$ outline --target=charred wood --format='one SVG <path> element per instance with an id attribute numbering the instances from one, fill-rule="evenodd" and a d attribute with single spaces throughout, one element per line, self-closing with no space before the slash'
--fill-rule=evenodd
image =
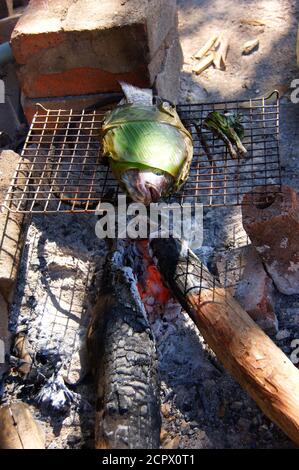
<path id="1" fill-rule="evenodd" d="M 123 261 L 121 253 L 117 251 L 107 258 L 100 290 L 98 294 L 88 334 L 88 347 L 90 355 L 91 366 L 96 380 L 96 392 L 97 396 L 95 442 L 96 448 L 126 449 L 131 448 L 158 448 L 160 429 L 159 390 L 156 350 L 154 341 L 146 315 L 136 285 L 136 281 L 130 268 L 123 267 Z"/>

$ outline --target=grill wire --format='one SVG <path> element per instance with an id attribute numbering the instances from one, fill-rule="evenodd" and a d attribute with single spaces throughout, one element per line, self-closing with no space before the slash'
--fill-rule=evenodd
<path id="1" fill-rule="evenodd" d="M 181 204 L 185 202 L 202 204 L 206 206 L 231 206 L 241 204 L 243 195 L 260 185 L 265 186 L 265 196 L 279 193 L 281 186 L 281 180 L 279 154 L 279 95 L 275 90 L 269 97 L 242 101 L 233 101 L 218 103 L 184 104 L 177 107 L 181 119 L 192 135 L 194 147 L 194 155 L 188 180 L 180 192 L 168 199 L 167 202 L 175 201 Z M 118 195 L 121 191 L 110 170 L 101 157 L 100 140 L 100 128 L 106 111 L 97 110 L 82 112 L 59 110 L 47 110 L 39 105 L 27 137 L 16 171 L 3 204 L 9 211 L 27 213 L 66 213 L 95 212 L 98 202 L 103 201 L 116 203 Z M 201 125 L 208 114 L 213 110 L 237 112 L 242 113 L 245 132 L 243 143 L 248 152 L 246 158 L 232 160 L 223 142 L 219 140 L 209 131 L 203 129 L 202 133 L 213 157 L 211 162 L 204 149 L 196 128 Z"/>

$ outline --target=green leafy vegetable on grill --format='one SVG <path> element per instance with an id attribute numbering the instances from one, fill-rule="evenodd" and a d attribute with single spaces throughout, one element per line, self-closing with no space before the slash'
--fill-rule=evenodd
<path id="1" fill-rule="evenodd" d="M 243 158 L 247 153 L 246 149 L 242 143 L 241 139 L 243 139 L 244 135 L 244 128 L 242 124 L 242 116 L 237 113 L 226 113 L 222 114 L 216 111 L 209 113 L 204 122 L 203 127 L 204 127 L 214 133 L 214 135 L 224 141 L 229 153 L 233 159 Z"/>
<path id="2" fill-rule="evenodd" d="M 147 205 L 152 202 L 156 202 L 162 197 L 170 195 L 180 189 L 187 179 L 193 155 L 192 137 L 182 124 L 174 106 L 159 99 L 154 104 L 152 91 L 140 89 L 127 84 L 121 83 L 126 98 L 120 102 L 118 106 L 106 115 L 102 129 L 102 136 L 103 154 L 108 158 L 111 169 L 115 177 L 133 200 Z"/>

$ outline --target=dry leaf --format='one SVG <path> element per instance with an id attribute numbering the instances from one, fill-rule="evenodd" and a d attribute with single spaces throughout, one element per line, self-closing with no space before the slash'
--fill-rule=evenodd
<path id="1" fill-rule="evenodd" d="M 204 45 L 203 47 L 198 50 L 196 54 L 194 54 L 193 58 L 199 59 L 203 58 L 211 49 L 214 46 L 218 39 L 218 37 L 217 35 L 213 35 Z"/>
<path id="2" fill-rule="evenodd" d="M 255 19 L 241 19 L 240 22 L 242 24 L 253 26 L 265 26 L 266 24 L 265 22 Z"/>
<path id="3" fill-rule="evenodd" d="M 193 68 L 193 72 L 194 72 L 197 74 L 199 74 L 209 67 L 213 62 L 214 60 L 214 53 L 210 53 L 210 54 L 202 58 Z"/>
<path id="4" fill-rule="evenodd" d="M 259 46 L 259 39 L 254 39 L 249 41 L 248 41 L 244 44 L 243 49 L 243 54 L 250 54 L 253 50 Z"/>

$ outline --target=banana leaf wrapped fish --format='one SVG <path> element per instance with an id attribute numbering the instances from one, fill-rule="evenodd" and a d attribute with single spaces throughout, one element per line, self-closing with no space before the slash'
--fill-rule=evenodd
<path id="1" fill-rule="evenodd" d="M 109 159 L 109 163 L 114 176 L 119 182 L 122 187 L 134 201 L 146 204 L 157 201 L 161 198 L 172 194 L 180 189 L 187 179 L 193 155 L 193 148 L 191 136 L 182 123 L 174 106 L 159 99 L 154 104 L 152 90 L 142 90 L 127 84 L 121 83 L 126 98 L 114 109 L 106 115 L 102 129 L 103 154 Z"/>

